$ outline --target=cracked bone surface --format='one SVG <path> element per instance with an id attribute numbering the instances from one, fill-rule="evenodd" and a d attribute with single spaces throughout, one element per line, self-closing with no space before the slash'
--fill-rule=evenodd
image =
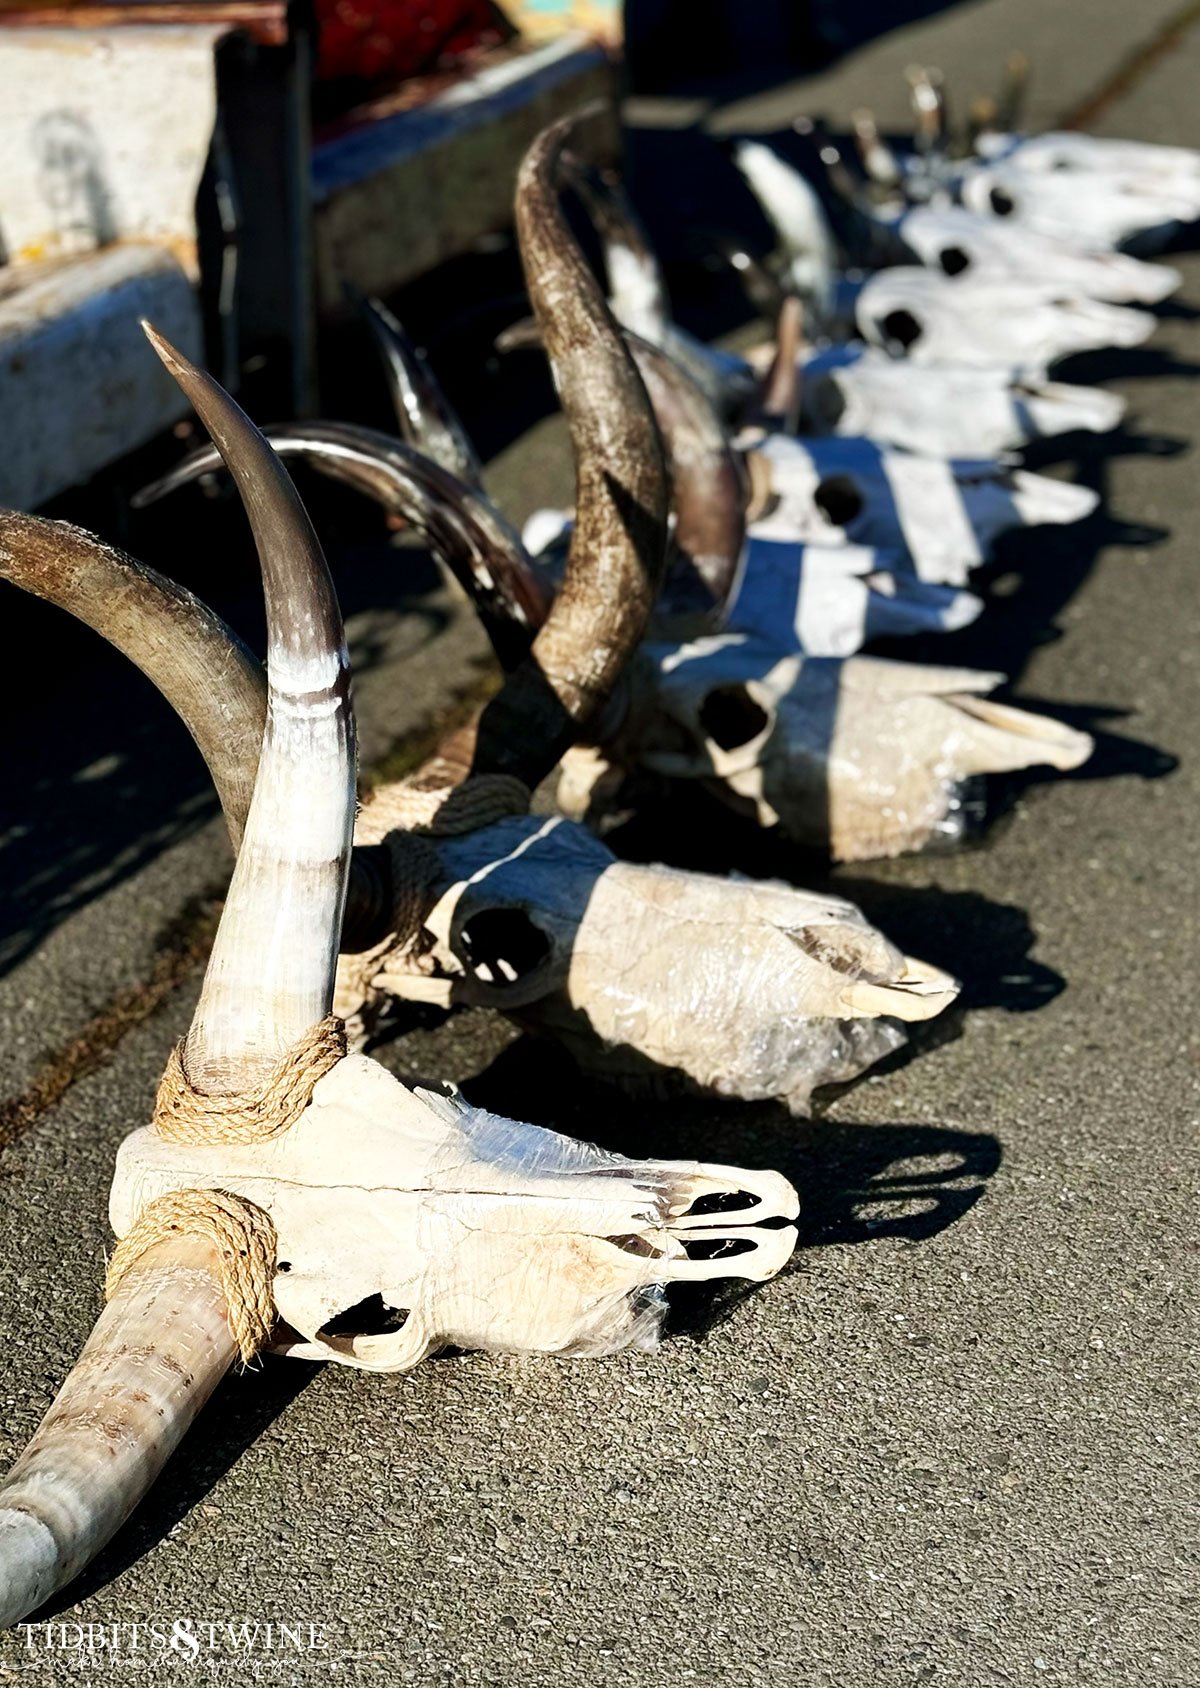
<path id="1" fill-rule="evenodd" d="M 1077 522 L 1094 512 L 1100 499 L 1092 489 L 985 461 L 956 461 L 885 449 L 868 439 L 846 438 L 806 441 L 771 434 L 752 445 L 749 459 L 762 465 L 760 498 L 765 510 L 749 525 L 752 538 L 811 541 L 829 546 L 843 540 L 897 550 L 908 557 L 920 580 L 960 587 L 983 561 L 992 542 L 1011 527 Z"/>
<path id="2" fill-rule="evenodd" d="M 949 976 L 900 953 L 843 899 L 767 884 L 621 862 L 583 827 L 560 817 L 514 817 L 463 835 L 436 839 L 440 876 L 417 947 L 385 951 L 367 972 L 348 957 L 338 1006 L 371 1018 L 390 996 L 490 1005 L 562 1040 L 582 1066 L 631 1080 L 679 1079 L 724 1096 L 780 1099 L 800 1113 L 817 1087 L 854 1077 L 905 1041 L 899 1022 L 928 1019 L 951 1003 L 959 987 Z M 360 835 L 370 839 L 388 832 L 386 792 L 375 817 L 369 802 L 360 819 Z"/>
<path id="3" fill-rule="evenodd" d="M 442 1346 L 583 1356 L 655 1344 L 664 1311 L 661 1285 L 734 1276 L 761 1282 L 777 1273 L 791 1254 L 799 1200 L 782 1175 L 700 1163 L 636 1161 L 471 1108 L 460 1097 L 410 1091 L 368 1058 L 350 1054 L 317 1083 L 309 1106 L 287 1133 L 253 1144 L 212 1146 L 169 1143 L 148 1129 L 133 1133 L 120 1150 L 109 1212 L 115 1231 L 123 1235 L 145 1203 L 174 1190 L 220 1185 L 270 1214 L 279 1240 L 273 1294 L 283 1325 L 273 1344 L 285 1353 L 377 1371 L 406 1370 Z"/>
<path id="4" fill-rule="evenodd" d="M 763 825 L 779 825 L 790 837 L 847 861 L 891 856 L 962 837 L 969 784 L 978 775 L 1042 766 L 1066 771 L 1080 766 L 1092 752 L 1091 738 L 1054 720 L 988 699 L 1002 675 L 857 657 L 843 660 L 786 656 L 754 639 L 728 634 L 671 647 L 644 647 L 639 676 L 642 707 L 614 760 L 670 778 L 698 779 Z"/>

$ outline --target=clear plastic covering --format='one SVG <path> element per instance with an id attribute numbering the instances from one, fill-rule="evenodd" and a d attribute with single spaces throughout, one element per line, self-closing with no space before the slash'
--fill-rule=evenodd
<path id="1" fill-rule="evenodd" d="M 523 817 L 437 842 L 448 885 L 425 922 L 432 942 L 421 964 L 452 983 L 452 999 L 497 1006 L 562 1039 L 582 1065 L 654 1083 L 686 1082 L 716 1094 L 751 1099 L 777 1098 L 803 1113 L 815 1088 L 855 1076 L 903 1042 L 900 1022 L 929 1018 L 954 1000 L 956 981 L 895 949 L 850 902 L 788 886 L 621 862 L 580 826 L 560 818 Z M 402 995 L 407 987 L 403 972 L 383 970 L 380 983 Z M 428 988 L 426 970 L 415 994 Z"/>
<path id="2" fill-rule="evenodd" d="M 873 639 L 958 630 L 974 621 L 984 606 L 972 593 L 919 579 L 904 554 L 850 543 L 832 546 L 785 542 L 753 535 L 747 542 L 736 588 L 723 620 L 727 629 L 757 636 L 782 652 L 799 651 L 818 656 L 849 656 Z"/>
<path id="3" fill-rule="evenodd" d="M 217 1187 L 249 1199 L 270 1215 L 279 1241 L 273 1294 L 284 1329 L 279 1345 L 288 1353 L 382 1371 L 407 1369 L 443 1345 L 581 1356 L 654 1345 L 661 1325 L 664 1284 L 724 1277 L 766 1280 L 783 1267 L 794 1245 L 798 1198 L 780 1174 L 703 1163 L 629 1160 L 545 1130 L 471 1108 L 459 1096 L 410 1091 L 372 1061 L 349 1055 L 318 1082 L 309 1106 L 287 1132 L 257 1142 L 198 1146 L 174 1143 L 145 1128 L 126 1139 L 119 1153 L 109 1212 L 118 1237 L 128 1233 L 146 1203 L 172 1190 Z"/>
<path id="4" fill-rule="evenodd" d="M 626 758 L 664 776 L 700 779 L 765 825 L 777 824 L 803 844 L 830 850 L 840 860 L 866 859 L 925 848 L 960 836 L 969 812 L 966 800 L 972 776 L 1043 765 L 1070 770 L 1086 760 L 1093 746 L 1089 737 L 1048 718 L 993 702 L 985 696 L 1001 682 L 1001 675 L 856 657 L 845 660 L 783 656 L 758 640 L 727 634 L 681 645 L 645 647 L 640 675 L 643 704 L 624 751 Z"/>

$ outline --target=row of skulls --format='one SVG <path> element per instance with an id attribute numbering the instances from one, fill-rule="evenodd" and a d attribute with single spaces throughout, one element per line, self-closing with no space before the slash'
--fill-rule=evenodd
<path id="1" fill-rule="evenodd" d="M 198 598 L 87 533 L 33 516 L 0 512 L 0 575 L 77 615 L 139 664 L 179 713 L 208 761 L 237 859 L 190 1032 L 169 1061 L 152 1121 L 121 1145 L 109 1206 L 117 1246 L 105 1312 L 33 1441 L 0 1487 L 0 1622 L 14 1623 L 76 1575 L 137 1504 L 227 1368 L 263 1348 L 380 1371 L 408 1368 L 442 1345 L 591 1356 L 655 1341 L 672 1281 L 774 1276 L 792 1252 L 799 1197 L 780 1174 L 704 1163 L 630 1160 L 400 1082 L 361 1050 L 397 1001 L 490 1005 L 566 1045 L 579 1064 L 626 1085 L 674 1083 L 805 1112 L 814 1088 L 857 1076 L 955 1000 L 957 981 L 897 948 L 847 901 L 785 885 L 619 861 L 602 836 L 607 819 L 671 782 L 693 781 L 754 822 L 845 861 L 945 845 L 963 834 L 985 775 L 1028 767 L 1077 768 L 1092 748 L 1085 734 L 990 698 L 1002 675 L 859 655 L 872 638 L 962 628 L 983 609 L 968 581 L 1004 529 L 1086 517 L 1091 494 L 995 460 L 1035 438 L 1118 424 L 1118 401 L 1048 379 L 1053 360 L 1082 345 L 1136 343 L 1173 274 L 1112 247 L 1200 213 L 1200 163 L 1191 154 L 976 129 L 971 152 L 946 145 L 934 84 L 916 77 L 920 144 L 894 152 L 859 118 L 864 173 L 851 197 L 821 148 L 822 176 L 749 141 L 737 158 L 778 231 L 775 338 L 756 358 L 719 355 L 673 324 L 654 256 L 615 180 L 583 161 L 583 123 L 559 122 L 535 139 L 518 174 L 515 220 L 534 318 L 507 338 L 544 347 L 570 434 L 577 478 L 573 511 L 540 513 L 519 535 L 489 497 L 471 439 L 401 326 L 377 302 L 360 302 L 391 382 L 400 438 L 339 422 L 256 428 L 228 395 L 147 325 L 148 338 L 213 439 L 140 499 L 143 503 L 224 466 L 246 507 L 261 564 L 269 634 L 265 667 Z M 418 532 L 469 594 L 506 676 L 498 694 L 411 776 L 357 804 L 354 714 L 340 610 L 317 536 L 283 465 L 291 456 L 351 485 Z M 559 204 L 568 187 L 596 225 L 610 283 L 607 303 Z M 1050 190 L 1066 176 L 1077 218 L 1066 238 L 1048 234 Z M 556 809 L 530 799 L 554 775 Z"/>

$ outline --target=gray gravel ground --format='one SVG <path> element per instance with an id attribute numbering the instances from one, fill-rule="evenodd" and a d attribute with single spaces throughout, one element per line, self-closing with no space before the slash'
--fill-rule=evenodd
<path id="1" fill-rule="evenodd" d="M 465 1683 L 803 1683 L 1200 1685 L 1196 1402 L 1197 1004 L 1197 584 L 1189 530 L 1200 515 L 1194 448 L 1200 258 L 1182 258 L 1188 281 L 1149 350 L 1110 364 L 1136 415 L 1128 434 L 1092 451 L 1078 471 L 1105 491 L 1108 508 L 1080 533 L 1014 549 L 987 622 L 949 651 L 1021 671 L 1017 692 L 1101 729 L 1094 769 L 1013 794 L 1009 813 L 980 850 L 837 876 L 916 953 L 954 967 L 968 987 L 953 1034 L 843 1094 L 811 1125 L 766 1108 L 628 1105 L 582 1087 L 487 1014 L 423 1023 L 383 1053 L 398 1072 L 475 1081 L 478 1097 L 614 1144 L 783 1168 L 802 1190 L 801 1247 L 783 1278 L 749 1296 L 688 1303 L 661 1351 L 592 1362 L 452 1356 L 397 1379 L 273 1362 L 227 1383 L 142 1513 L 53 1611 L 64 1623 L 314 1622 L 324 1651 L 239 1658 L 227 1636 L 195 1664 L 182 1652 L 157 1671 L 163 1679 Z M 191 984 L 127 1037 L 112 1062 L 69 1089 L 3 1156 L 1 1464 L 25 1442 L 94 1317 L 114 1145 L 147 1113 L 166 1051 L 189 1021 Z M 219 831 L 183 805 L 183 821 L 119 882 L 72 910 L 0 980 L 7 1094 L 117 986 L 145 978 L 165 923 L 225 871 Z M 1084 98 L 1164 22 L 1170 8 L 991 4 L 958 9 L 867 50 L 817 83 L 810 102 L 836 115 L 885 93 L 916 42 L 979 85 L 1013 41 L 1039 59 L 1039 117 Z M 1095 119 L 1100 131 L 1199 145 L 1200 28 L 1192 28 Z M 361 694 L 377 749 L 440 707 L 470 669 L 469 635 L 447 599 L 447 624 L 390 687 L 382 660 Z M 117 1682 L 127 1672 L 94 1656 L 76 1673 L 70 1651 L 29 1651 L 22 1636 L 0 1640 L 0 1680 Z M 538 429 L 495 466 L 517 509 L 562 483 L 561 440 Z M 35 744 L 25 776 L 37 820 L 88 797 L 89 750 L 63 789 L 37 770 Z M 364 610 L 355 632 L 385 634 L 394 657 L 416 643 L 415 621 Z"/>

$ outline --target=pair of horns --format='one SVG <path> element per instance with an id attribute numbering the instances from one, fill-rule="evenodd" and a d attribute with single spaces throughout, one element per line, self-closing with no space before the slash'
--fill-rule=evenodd
<path id="1" fill-rule="evenodd" d="M 202 1093 L 235 1097 L 258 1086 L 286 1052 L 329 1014 L 350 866 L 355 800 L 355 732 L 342 623 L 321 547 L 289 478 L 267 441 L 218 385 L 147 327 L 151 342 L 209 430 L 246 506 L 262 567 L 268 626 L 268 683 L 243 649 L 192 595 L 69 528 L 18 515 L 0 515 L 0 573 L 79 614 L 135 659 L 175 703 L 208 759 L 241 849 L 185 1050 L 188 1079 Z M 578 462 L 580 521 L 559 609 L 545 619 L 478 739 L 478 760 L 544 771 L 610 690 L 650 611 L 664 548 L 666 488 L 659 442 L 647 396 L 593 282 L 590 293 L 553 196 L 554 168 L 568 125 L 560 124 L 536 140 L 522 172 L 518 211 L 531 292 L 550 350 Z M 220 1250 L 206 1238 L 173 1235 L 149 1248 L 123 1279 L 30 1446 L 0 1486 L 0 1625 L 17 1622 L 77 1574 L 136 1506 L 237 1353 L 227 1321 Z M 560 733 L 522 760 L 519 739 L 547 708 Z M 592 625 L 588 583 L 595 572 L 606 600 L 600 626 Z"/>

